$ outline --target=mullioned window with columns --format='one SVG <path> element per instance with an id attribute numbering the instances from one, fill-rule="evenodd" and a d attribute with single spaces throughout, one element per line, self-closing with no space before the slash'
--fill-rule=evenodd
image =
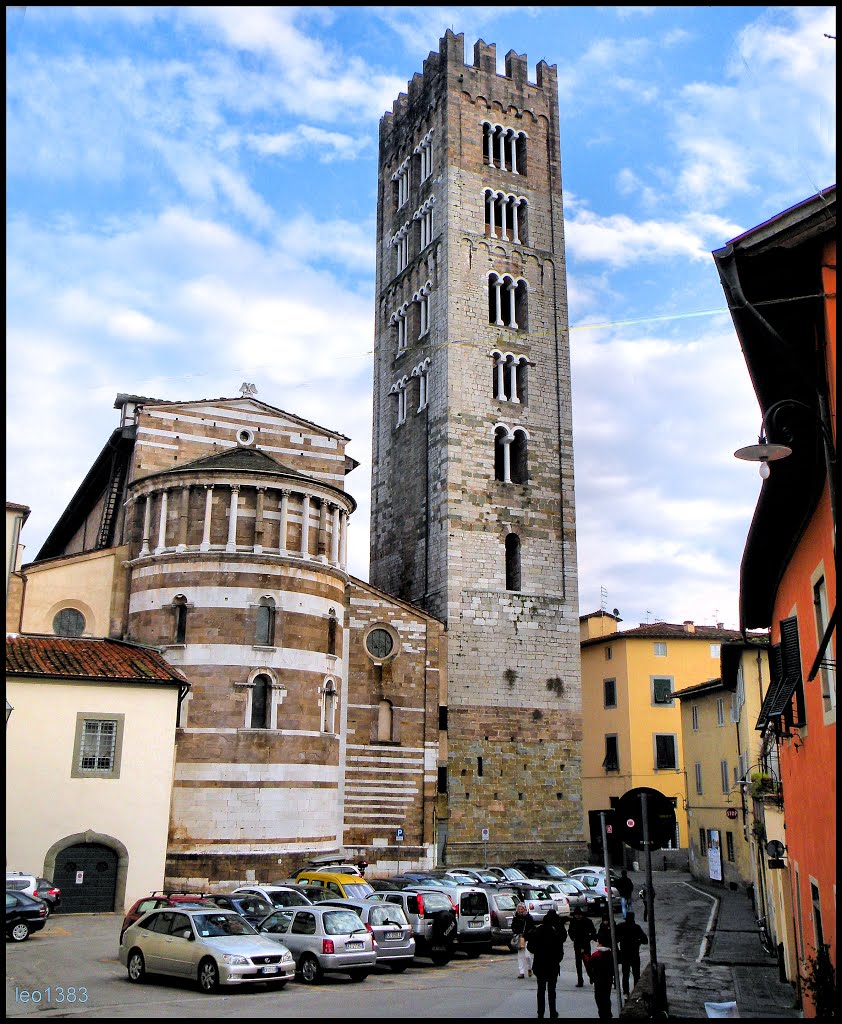
<path id="1" fill-rule="evenodd" d="M 494 360 L 492 383 L 492 389 L 493 397 L 500 401 L 507 401 L 516 404 L 525 404 L 528 396 L 528 381 L 527 374 L 529 363 L 528 357 L 524 355 L 517 355 L 511 352 L 505 353 L 495 350 L 491 353 Z"/>
<path id="2" fill-rule="evenodd" d="M 524 427 L 511 428 L 507 425 L 498 423 L 495 427 L 494 436 L 494 460 L 495 480 L 505 483 L 528 484 L 528 447 L 529 435 Z"/>
<path id="3" fill-rule="evenodd" d="M 485 224 L 485 232 L 487 236 L 506 240 L 518 244 L 527 244 L 527 218 L 528 202 L 526 198 L 509 193 L 486 188 L 484 192 Z"/>
<path id="4" fill-rule="evenodd" d="M 483 154 L 485 165 L 524 176 L 527 172 L 527 132 L 518 130 L 487 121 L 483 121 Z"/>
<path id="5" fill-rule="evenodd" d="M 516 278 L 509 274 L 500 274 L 492 270 L 488 275 L 488 318 L 490 323 L 500 327 L 505 327 L 515 330 L 525 330 L 527 326 L 527 305 L 528 285 L 524 278 Z"/>

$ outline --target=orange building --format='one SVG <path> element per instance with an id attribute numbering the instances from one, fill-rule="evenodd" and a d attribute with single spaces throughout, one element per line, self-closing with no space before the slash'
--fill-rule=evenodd
<path id="1" fill-rule="evenodd" d="M 766 853 L 779 883 L 785 881 L 793 928 L 784 928 L 772 938 L 783 946 L 784 961 L 798 966 L 792 981 L 800 986 L 805 1016 L 821 1016 L 824 999 L 834 999 L 829 985 L 816 984 L 821 967 L 832 980 L 836 956 L 836 571 L 835 567 L 836 367 L 835 273 L 836 190 L 835 185 L 736 238 L 713 254 L 762 412 L 760 443 L 737 452 L 739 457 L 760 461 L 763 483 L 743 555 L 740 594 L 742 629 L 771 628 L 772 679 L 757 722 L 769 766 L 777 753 L 783 796 L 786 839 L 783 854 L 770 843 Z"/>

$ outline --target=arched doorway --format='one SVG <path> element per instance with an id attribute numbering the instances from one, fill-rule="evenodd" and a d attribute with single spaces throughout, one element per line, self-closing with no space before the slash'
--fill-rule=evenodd
<path id="1" fill-rule="evenodd" d="M 116 851 L 100 843 L 77 843 L 62 850 L 56 855 L 53 881 L 61 890 L 61 911 L 72 913 L 114 912 L 118 867 L 118 855 Z"/>

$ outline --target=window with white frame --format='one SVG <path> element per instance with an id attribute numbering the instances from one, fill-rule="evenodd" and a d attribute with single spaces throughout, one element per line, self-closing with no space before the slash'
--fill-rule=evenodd
<path id="1" fill-rule="evenodd" d="M 177 645 L 182 645 L 186 643 L 186 632 L 187 626 L 188 604 L 187 598 L 183 595 L 179 594 L 173 600 L 171 606 L 173 614 L 173 643 Z"/>
<path id="2" fill-rule="evenodd" d="M 396 428 L 405 423 L 407 416 L 407 389 L 409 381 L 409 376 L 403 376 L 399 381 L 392 385 L 390 389 L 390 394 L 395 395 L 397 400 Z"/>
<path id="3" fill-rule="evenodd" d="M 255 646 L 274 646 L 276 607 L 275 600 L 267 595 L 260 599 L 256 612 Z"/>
<path id="4" fill-rule="evenodd" d="M 652 697 L 652 704 L 662 706 L 674 706 L 673 683 L 673 677 L 651 677 Z"/>
<path id="5" fill-rule="evenodd" d="M 423 411 L 428 406 L 428 398 L 429 376 L 431 361 L 429 357 L 427 357 L 411 371 L 411 377 L 418 380 L 419 386 L 419 402 L 417 412 Z"/>
<path id="6" fill-rule="evenodd" d="M 266 674 L 261 673 L 255 676 L 251 690 L 251 703 L 249 721 L 249 727 L 253 729 L 269 729 L 271 722 L 272 687 L 272 679 Z"/>
<path id="7" fill-rule="evenodd" d="M 720 657 L 721 651 L 721 645 L 718 643 L 710 643 L 710 656 L 717 659 Z"/>
<path id="8" fill-rule="evenodd" d="M 527 198 L 508 193 L 487 188 L 484 191 L 484 216 L 485 234 L 490 237 L 506 240 L 516 244 L 528 244 L 526 231 L 528 204 Z"/>
<path id="9" fill-rule="evenodd" d="M 97 712 L 91 713 L 79 712 L 76 718 L 73 759 L 70 773 L 72 778 L 120 779 L 122 741 L 125 721 L 125 714 L 105 714 Z"/>
<path id="10" fill-rule="evenodd" d="M 703 794 L 703 785 L 702 766 L 701 762 L 695 762 L 694 767 L 696 792 L 699 796 Z"/>
<path id="11" fill-rule="evenodd" d="M 429 331 L 430 325 L 430 296 L 432 289 L 432 283 L 429 279 L 413 296 L 413 302 L 417 303 L 419 308 L 419 340 Z"/>
<path id="12" fill-rule="evenodd" d="M 730 791 L 730 778 L 729 767 L 727 759 L 722 759 L 720 763 L 722 793 L 727 795 Z"/>
<path id="13" fill-rule="evenodd" d="M 327 679 L 322 690 L 322 711 L 321 732 L 332 734 L 336 732 L 335 726 L 336 710 L 338 695 L 336 685 L 334 679 Z"/>
<path id="14" fill-rule="evenodd" d="M 655 770 L 674 770 L 678 768 L 677 757 L 677 743 L 675 734 L 655 734 L 654 738 L 655 754 Z"/>
<path id="15" fill-rule="evenodd" d="M 328 655 L 336 657 L 337 653 L 337 645 L 338 621 L 335 609 L 331 608 L 328 615 L 328 624 L 327 651 Z"/>
<path id="16" fill-rule="evenodd" d="M 419 157 L 419 181 L 423 182 L 432 174 L 433 164 L 433 137 L 434 129 L 430 129 L 412 152 Z"/>
<path id="17" fill-rule="evenodd" d="M 400 209 L 409 198 L 410 159 L 407 157 L 392 175 L 392 180 L 395 184 L 395 196 L 396 208 Z"/>
<path id="18" fill-rule="evenodd" d="M 718 727 L 723 727 L 725 724 L 725 715 L 724 698 L 717 698 L 716 705 L 716 718 Z"/>
<path id="19" fill-rule="evenodd" d="M 502 423 L 495 426 L 494 447 L 495 480 L 506 483 L 526 484 L 528 480 L 528 445 L 529 435 L 522 426 L 512 429 Z"/>
<path id="20" fill-rule="evenodd" d="M 501 275 L 493 271 L 488 274 L 489 322 L 499 327 L 505 327 L 515 330 L 526 330 L 528 283 L 522 278 L 515 278 L 508 274 Z"/>
<path id="21" fill-rule="evenodd" d="M 388 245 L 394 249 L 396 254 L 396 273 L 400 273 L 407 267 L 409 260 L 409 245 L 410 223 L 406 221 L 389 240 Z"/>
<path id="22" fill-rule="evenodd" d="M 483 121 L 483 157 L 486 165 L 516 174 L 525 174 L 527 169 L 527 155 L 526 148 L 528 136 L 525 131 L 517 130 L 487 121 Z"/>
<path id="23" fill-rule="evenodd" d="M 434 233 L 433 208 L 435 201 L 435 197 L 431 195 L 413 215 L 413 220 L 419 222 L 420 226 L 420 251 L 422 251 L 431 243 Z"/>
<path id="24" fill-rule="evenodd" d="M 836 700 L 835 667 L 833 640 L 832 635 L 827 641 L 820 663 L 820 673 L 823 708 L 825 715 L 834 711 Z M 816 632 L 817 644 L 822 645 L 825 641 L 829 620 L 827 586 L 823 573 L 815 581 L 813 585 L 813 603 Z"/>
<path id="25" fill-rule="evenodd" d="M 699 731 L 699 709 L 698 705 L 694 704 L 691 707 L 691 726 L 693 731 Z"/>
<path id="26" fill-rule="evenodd" d="M 399 309 L 392 313 L 389 321 L 396 331 L 396 344 L 397 354 L 399 355 L 407 348 L 408 342 L 408 326 L 409 304 L 405 302 Z"/>
<path id="27" fill-rule="evenodd" d="M 527 371 L 529 364 L 528 357 L 508 352 L 504 353 L 498 350 L 493 350 L 491 354 L 494 361 L 492 383 L 494 398 L 500 401 L 507 401 L 516 404 L 527 403 Z"/>
<path id="28" fill-rule="evenodd" d="M 605 735 L 605 755 L 602 766 L 606 771 L 619 771 L 619 754 L 618 739 L 617 735 Z"/>
<path id="29" fill-rule="evenodd" d="M 656 641 L 653 648 L 654 650 L 654 655 L 657 657 L 667 657 L 667 646 L 666 642 L 660 641 Z"/>

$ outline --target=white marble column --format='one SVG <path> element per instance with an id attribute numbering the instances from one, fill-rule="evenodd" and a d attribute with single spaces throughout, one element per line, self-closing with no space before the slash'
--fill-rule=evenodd
<path id="1" fill-rule="evenodd" d="M 226 551 L 235 552 L 237 548 L 236 544 L 238 511 L 238 498 L 239 486 L 233 485 L 231 489 L 228 531 L 228 535 L 226 547 Z"/>
<path id="2" fill-rule="evenodd" d="M 338 505 L 332 505 L 332 522 L 331 549 L 330 560 L 333 565 L 338 565 L 339 559 L 340 527 L 340 509 Z"/>
<path id="3" fill-rule="evenodd" d="M 309 558 L 309 553 L 308 549 L 309 543 L 310 502 L 310 496 L 306 493 L 302 495 L 302 516 L 301 545 L 300 552 L 303 558 Z"/>
<path id="4" fill-rule="evenodd" d="M 158 542 L 155 550 L 155 554 L 160 554 L 165 550 L 166 544 L 166 529 L 168 509 L 168 494 L 167 490 L 162 490 L 161 495 L 161 503 L 159 523 Z"/>
<path id="5" fill-rule="evenodd" d="M 281 554 L 287 553 L 287 533 L 289 509 L 289 490 L 282 490 L 280 504 L 279 539 L 278 549 Z"/>
<path id="6" fill-rule="evenodd" d="M 347 544 L 348 522 L 349 518 L 347 512 L 342 511 L 340 515 L 340 542 L 339 563 L 341 568 L 345 569 L 347 562 Z"/>
<path id="7" fill-rule="evenodd" d="M 145 497 L 141 544 L 140 557 L 146 556 L 151 553 L 149 544 L 151 528 L 151 516 L 152 494 L 148 493 Z"/>
<path id="8" fill-rule="evenodd" d="M 254 544 L 253 548 L 255 554 L 263 553 L 264 510 L 265 496 L 266 487 L 258 487 L 256 498 L 255 529 Z"/>
<path id="9" fill-rule="evenodd" d="M 203 535 L 200 547 L 200 551 L 209 551 L 210 545 L 213 492 L 215 486 L 211 485 L 205 485 L 206 496 L 203 529 Z"/>

